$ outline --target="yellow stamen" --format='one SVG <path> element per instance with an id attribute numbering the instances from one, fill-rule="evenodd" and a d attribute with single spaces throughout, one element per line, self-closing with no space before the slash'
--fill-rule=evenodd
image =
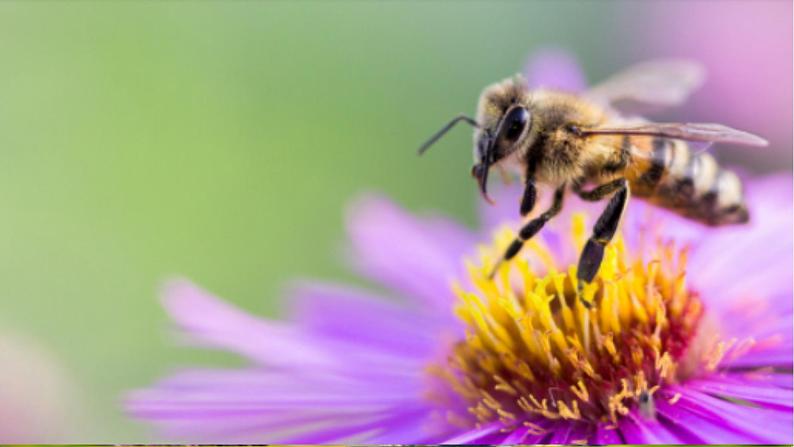
<path id="1" fill-rule="evenodd" d="M 619 234 L 606 250 L 597 278 L 578 293 L 575 266 L 560 266 L 551 250 L 538 239 L 528 242 L 525 254 L 503 264 L 493 279 L 488 278 L 491 268 L 515 236 L 509 229 L 502 229 L 496 234 L 494 247 L 481 247 L 479 263 L 467 263 L 471 290 L 456 285 L 453 289 L 459 300 L 455 313 L 465 325 L 467 337 L 454 345 L 447 362 L 431 369 L 432 374 L 449 384 L 449 388 L 469 404 L 467 417 L 473 425 L 499 420 L 506 424 L 523 424 L 534 433 L 543 433 L 543 429 L 530 421 L 538 418 L 617 423 L 645 394 L 652 395 L 663 385 L 677 381 L 678 365 L 695 333 L 703 312 L 698 296 L 687 288 L 685 271 L 687 252 L 659 242 L 642 258 L 632 258 Z M 700 361 L 706 367 L 715 367 L 732 345 L 715 341 Z M 569 244 L 581 250 L 587 234 L 583 215 L 574 217 Z M 582 299 L 593 304 L 592 308 L 582 305 Z"/>

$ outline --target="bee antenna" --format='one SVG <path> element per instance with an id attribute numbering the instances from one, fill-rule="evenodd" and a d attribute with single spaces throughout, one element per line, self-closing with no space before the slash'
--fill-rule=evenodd
<path id="1" fill-rule="evenodd" d="M 467 123 L 476 128 L 480 128 L 480 125 L 473 119 L 465 115 L 461 114 L 454 118 L 433 135 L 423 144 L 422 144 L 418 150 L 418 155 L 422 155 L 431 146 L 449 131 L 453 127 L 459 122 L 463 121 Z"/>

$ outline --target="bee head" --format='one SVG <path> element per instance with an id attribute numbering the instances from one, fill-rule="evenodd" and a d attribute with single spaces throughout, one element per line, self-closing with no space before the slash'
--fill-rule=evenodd
<path id="1" fill-rule="evenodd" d="M 490 202 L 487 193 L 487 181 L 489 169 L 514 152 L 519 147 L 518 143 L 527 132 L 530 124 L 530 112 L 523 106 L 517 105 L 510 108 L 499 121 L 494 129 L 484 129 L 478 133 L 474 151 L 474 165 L 472 169 L 472 176 L 477 179 L 483 196 Z"/>
<path id="2" fill-rule="evenodd" d="M 489 169 L 520 148 L 520 142 L 528 135 L 531 122 L 531 115 L 527 106 L 527 88 L 524 79 L 518 76 L 487 87 L 480 97 L 477 120 L 461 114 L 454 118 L 426 141 L 419 149 L 420 156 L 456 124 L 462 121 L 468 123 L 476 129 L 474 135 L 474 164 L 471 173 L 478 182 L 481 193 L 488 202 L 493 203 L 487 194 L 487 184 Z"/>
<path id="3" fill-rule="evenodd" d="M 478 182 L 483 195 L 488 201 L 487 190 L 487 179 L 490 168 L 506 158 L 517 150 L 528 134 L 531 123 L 531 115 L 527 105 L 527 87 L 523 78 L 517 76 L 489 86 L 483 91 L 479 102 L 477 120 L 481 127 L 475 132 L 474 151 L 474 165 L 472 169 L 472 175 Z"/>

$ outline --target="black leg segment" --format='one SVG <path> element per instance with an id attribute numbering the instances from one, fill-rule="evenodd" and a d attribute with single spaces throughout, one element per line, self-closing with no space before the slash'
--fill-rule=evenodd
<path id="1" fill-rule="evenodd" d="M 531 220 L 520 229 L 518 236 L 510 245 L 504 254 L 501 260 L 497 262 L 490 274 L 492 279 L 501 263 L 512 259 L 521 249 L 524 243 L 530 239 L 553 217 L 559 213 L 562 208 L 565 189 L 565 184 L 556 189 L 554 195 L 553 202 L 549 209 L 537 217 Z"/>
<path id="2" fill-rule="evenodd" d="M 522 217 L 530 213 L 534 207 L 536 200 L 536 188 L 533 180 L 528 177 L 525 183 L 525 187 L 522 198 L 520 209 L 520 213 Z"/>
<path id="3" fill-rule="evenodd" d="M 605 246 L 611 241 L 617 229 L 630 194 L 626 179 L 621 179 L 601 186 L 592 191 L 598 190 L 614 184 L 618 185 L 606 208 L 597 221 L 593 229 L 593 233 L 587 242 L 581 254 L 578 266 L 577 275 L 579 289 L 583 288 L 583 283 L 590 283 L 596 275 L 603 259 Z"/>
<path id="4" fill-rule="evenodd" d="M 575 183 L 572 188 L 581 199 L 588 201 L 596 201 L 600 200 L 624 186 L 626 182 L 625 179 L 620 178 L 598 186 L 589 191 L 582 190 L 581 186 Z"/>

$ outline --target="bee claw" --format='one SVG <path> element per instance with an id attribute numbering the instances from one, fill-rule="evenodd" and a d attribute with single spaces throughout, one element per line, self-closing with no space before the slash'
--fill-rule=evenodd
<path id="1" fill-rule="evenodd" d="M 593 303 L 585 299 L 583 295 L 583 291 L 585 286 L 585 282 L 581 279 L 577 281 L 577 295 L 582 304 L 588 309 L 592 309 L 593 307 Z"/>

